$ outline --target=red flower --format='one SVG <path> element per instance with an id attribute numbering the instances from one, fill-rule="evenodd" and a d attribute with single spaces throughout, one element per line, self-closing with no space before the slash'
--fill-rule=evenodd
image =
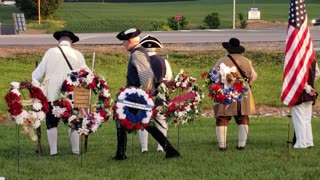
<path id="1" fill-rule="evenodd" d="M 203 79 L 206 79 L 208 75 L 208 72 L 203 72 L 201 75 L 202 80 Z"/>
<path id="2" fill-rule="evenodd" d="M 75 124 L 78 120 L 79 119 L 75 119 L 70 122 L 73 124 Z"/>
<path id="3" fill-rule="evenodd" d="M 237 92 L 241 93 L 243 90 L 243 86 L 241 82 L 238 82 L 234 83 L 234 88 Z"/>
<path id="4" fill-rule="evenodd" d="M 107 102 L 106 101 L 105 106 L 106 108 L 110 108 L 112 106 Z"/>
<path id="5" fill-rule="evenodd" d="M 66 87 L 67 91 L 67 92 L 71 92 L 75 90 L 74 89 L 73 86 L 67 85 L 67 89 Z"/>
<path id="6" fill-rule="evenodd" d="M 134 127 L 136 130 L 140 130 L 141 128 L 141 123 L 136 123 Z"/>
<path id="7" fill-rule="evenodd" d="M 107 111 L 102 110 L 101 109 L 99 113 L 101 117 L 105 117 L 107 113 L 105 112 Z"/>
<path id="8" fill-rule="evenodd" d="M 68 118 L 72 115 L 68 112 L 64 112 L 62 116 L 64 118 Z"/>
<path id="9" fill-rule="evenodd" d="M 12 102 L 14 103 L 9 104 L 8 109 L 9 107 L 9 112 L 14 116 L 16 116 L 20 114 L 21 112 L 22 114 L 22 108 L 23 108 L 21 103 L 16 102 Z"/>
<path id="10" fill-rule="evenodd" d="M 9 92 L 5 97 L 5 99 L 8 104 L 14 102 L 19 102 L 20 101 L 20 97 L 16 94 L 12 92 Z"/>
<path id="11" fill-rule="evenodd" d="M 216 96 L 216 100 L 219 102 L 224 102 L 224 100 L 228 97 L 225 95 L 221 94 L 217 94 Z"/>
<path id="12" fill-rule="evenodd" d="M 30 97 L 33 98 L 37 98 L 38 95 L 43 94 L 41 89 L 37 87 L 33 87 L 29 90 L 30 92 Z"/>
<path id="13" fill-rule="evenodd" d="M 89 88 L 92 89 L 94 89 L 96 86 L 96 82 L 95 81 L 91 81 L 93 82 L 89 84 Z"/>
<path id="14" fill-rule="evenodd" d="M 147 123 L 141 123 L 144 128 L 145 128 L 150 124 Z"/>
<path id="15" fill-rule="evenodd" d="M 214 92 L 218 92 L 221 88 L 220 84 L 215 84 L 210 86 L 210 90 Z"/>
<path id="16" fill-rule="evenodd" d="M 134 126 L 132 122 L 131 122 L 126 119 L 122 119 L 124 120 L 120 120 L 121 125 L 123 125 L 126 129 L 130 130 L 133 129 Z"/>

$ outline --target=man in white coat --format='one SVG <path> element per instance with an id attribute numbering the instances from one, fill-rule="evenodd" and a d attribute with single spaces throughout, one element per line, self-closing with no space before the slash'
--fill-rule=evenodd
<path id="1" fill-rule="evenodd" d="M 56 118 L 52 113 L 52 103 L 59 98 L 60 90 L 62 84 L 67 75 L 71 70 L 76 69 L 82 68 L 89 69 L 85 61 L 83 54 L 76 49 L 72 48 L 72 44 L 80 40 L 74 33 L 64 30 L 62 31 L 58 31 L 53 34 L 54 38 L 59 41 L 59 46 L 48 49 L 42 59 L 38 67 L 34 70 L 32 74 L 32 78 L 38 81 L 43 80 L 43 85 L 45 94 L 49 102 L 50 110 L 46 115 L 46 119 L 47 133 L 50 150 L 50 155 L 54 156 L 58 154 L 57 149 L 58 132 L 57 129 L 59 118 Z M 72 154 L 79 154 L 79 135 L 76 131 L 69 129 L 69 137 L 71 142 L 72 150 Z"/>

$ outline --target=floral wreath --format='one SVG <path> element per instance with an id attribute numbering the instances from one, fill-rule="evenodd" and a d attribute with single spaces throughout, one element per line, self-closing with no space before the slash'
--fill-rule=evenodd
<path id="1" fill-rule="evenodd" d="M 118 123 L 122 125 L 130 132 L 137 130 L 142 129 L 148 126 L 150 119 L 154 118 L 156 111 L 154 108 L 154 102 L 151 94 L 144 90 L 140 88 L 132 87 L 128 87 L 126 88 L 121 88 L 117 95 L 117 99 L 115 104 L 113 108 L 114 112 L 114 116 Z"/>
<path id="2" fill-rule="evenodd" d="M 187 75 L 182 69 L 180 72 L 174 79 L 169 81 L 165 80 L 159 85 L 158 90 L 157 98 L 163 100 L 164 105 L 156 108 L 161 112 L 164 113 L 166 117 L 169 117 L 168 120 L 173 119 L 173 123 L 176 125 L 180 124 L 184 124 L 193 121 L 199 113 L 200 111 L 199 105 L 204 97 L 202 91 L 196 83 L 196 79 Z M 169 99 L 169 95 L 177 91 L 181 92 L 183 91 L 188 93 L 181 94 L 176 97 L 172 99 Z"/>
<path id="3" fill-rule="evenodd" d="M 52 112 L 55 117 L 63 119 L 61 120 L 72 129 L 76 130 L 81 135 L 88 135 L 88 134 L 96 131 L 101 126 L 103 122 L 107 122 L 111 115 L 110 104 L 112 101 L 110 98 L 109 86 L 107 84 L 106 80 L 101 79 L 90 71 L 85 69 L 80 69 L 76 70 L 73 70 L 64 81 L 61 88 L 61 93 L 62 97 L 60 100 L 53 102 L 53 108 Z M 95 111 L 90 113 L 88 109 L 81 109 L 81 110 L 73 108 L 73 96 L 75 87 L 83 87 L 92 90 L 98 97 L 98 102 L 92 106 L 95 107 Z M 83 114 L 83 116 L 80 115 Z"/>
<path id="4" fill-rule="evenodd" d="M 15 120 L 18 125 L 23 125 L 24 131 L 23 133 L 25 134 L 29 133 L 33 141 L 37 140 L 37 136 L 33 134 L 32 128 L 36 129 L 41 125 L 41 121 L 45 120 L 46 115 L 45 114 L 49 111 L 49 107 L 46 96 L 44 94 L 37 81 L 31 81 L 33 82 L 27 81 L 22 81 L 21 83 L 17 82 L 10 82 L 11 87 L 5 98 L 8 107 L 8 111 Z M 19 90 L 23 89 L 26 88 L 29 90 L 31 101 L 31 110 L 27 112 L 27 111 L 23 109 L 23 106 L 21 102 L 21 94 Z"/>
<path id="5" fill-rule="evenodd" d="M 248 83 L 242 78 L 239 78 L 237 74 L 236 73 L 236 67 L 228 67 L 223 63 L 222 63 L 217 67 L 212 68 L 209 72 L 203 72 L 201 76 L 205 81 L 208 88 L 209 93 L 208 94 L 211 99 L 217 104 L 224 104 L 225 106 L 229 106 L 232 102 L 237 101 L 241 101 L 246 97 L 248 93 L 249 87 Z"/>

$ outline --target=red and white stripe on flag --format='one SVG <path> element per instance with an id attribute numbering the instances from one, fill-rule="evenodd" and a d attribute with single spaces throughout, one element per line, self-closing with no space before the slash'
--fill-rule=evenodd
<path id="1" fill-rule="evenodd" d="M 287 33 L 285 54 L 284 69 L 282 88 L 281 96 L 281 100 L 285 105 L 292 106 L 296 103 L 299 97 L 303 91 L 304 87 L 307 82 L 308 78 L 308 71 L 312 62 L 313 62 L 315 58 L 312 41 L 309 30 L 306 10 L 304 0 L 291 0 L 290 5 L 288 25 Z"/>

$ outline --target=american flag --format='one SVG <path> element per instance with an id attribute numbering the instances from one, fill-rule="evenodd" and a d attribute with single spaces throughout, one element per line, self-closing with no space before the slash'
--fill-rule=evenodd
<path id="1" fill-rule="evenodd" d="M 288 25 L 287 34 L 285 54 L 284 68 L 283 81 L 282 87 L 281 100 L 285 105 L 292 106 L 296 103 L 303 90 L 308 78 L 308 71 L 312 62 L 315 58 L 312 41 L 309 30 L 308 26 L 308 22 L 306 10 L 304 0 L 291 0 L 290 5 Z"/>

